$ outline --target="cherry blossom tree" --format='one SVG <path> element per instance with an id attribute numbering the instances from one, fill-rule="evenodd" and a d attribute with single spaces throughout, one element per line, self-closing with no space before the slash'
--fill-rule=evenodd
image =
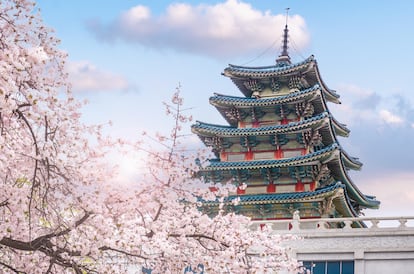
<path id="1" fill-rule="evenodd" d="M 167 114 L 173 117 L 172 132 L 166 136 L 159 134 L 154 137 L 158 144 L 152 149 L 147 142 L 127 143 L 104 136 L 101 132 L 102 125 L 86 125 L 80 121 L 81 103 L 73 97 L 65 70 L 66 54 L 58 49 L 59 42 L 41 20 L 33 2 L 26 0 L 1 0 L 0 5 L 0 121 L 0 272 L 11 273 L 123 273 L 127 272 L 180 273 L 186 269 L 194 273 L 273 273 L 279 269 L 298 270 L 298 264 L 281 244 L 285 237 L 272 234 L 266 227 L 258 231 L 251 230 L 249 218 L 218 210 L 216 217 L 209 217 L 200 210 L 200 199 L 217 199 L 216 195 L 224 196 L 232 187 L 221 187 L 219 192 L 208 191 L 208 186 L 193 176 L 197 169 L 194 159 L 202 155 L 190 155 L 181 143 L 183 126 L 192 119 L 182 112 L 183 102 L 178 89 L 170 104 L 166 104 Z M 107 153 L 123 145 L 124 149 L 139 151 L 146 159 L 148 171 L 131 186 L 114 184 L 114 168 L 105 161 Z"/>

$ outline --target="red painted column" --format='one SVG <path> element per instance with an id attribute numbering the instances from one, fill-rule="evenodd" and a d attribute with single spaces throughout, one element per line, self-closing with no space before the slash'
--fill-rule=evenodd
<path id="1" fill-rule="evenodd" d="M 267 192 L 270 193 L 275 193 L 276 191 L 276 185 L 272 183 L 269 183 L 267 186 Z"/>
<path id="2" fill-rule="evenodd" d="M 283 158 L 283 151 L 281 149 L 277 149 L 275 152 L 275 159 L 279 159 Z"/>
<path id="3" fill-rule="evenodd" d="M 216 187 L 212 186 L 214 187 L 209 187 L 209 190 L 212 192 L 217 192 L 218 191 L 217 187 Z"/>
<path id="4" fill-rule="evenodd" d="M 316 182 L 314 181 L 310 183 L 310 190 L 313 191 L 316 189 Z"/>
<path id="5" fill-rule="evenodd" d="M 248 160 L 253 160 L 253 153 L 249 147 L 248 150 L 245 155 L 245 159 Z"/>
<path id="6" fill-rule="evenodd" d="M 237 195 L 241 195 L 245 194 L 246 190 L 245 189 L 241 189 L 240 187 L 241 186 L 237 187 Z"/>
<path id="7" fill-rule="evenodd" d="M 304 190 L 304 185 L 301 181 L 297 181 L 296 185 L 295 186 L 295 191 L 298 192 L 303 192 Z"/>

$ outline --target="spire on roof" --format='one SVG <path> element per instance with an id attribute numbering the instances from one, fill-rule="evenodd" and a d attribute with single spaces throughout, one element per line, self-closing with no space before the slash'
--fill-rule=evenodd
<path id="1" fill-rule="evenodd" d="M 288 14 L 289 8 L 286 8 L 286 22 L 283 37 L 282 51 L 278 58 L 276 59 L 276 63 L 282 65 L 286 65 L 291 64 L 290 59 L 290 57 L 287 50 L 288 48 Z"/>

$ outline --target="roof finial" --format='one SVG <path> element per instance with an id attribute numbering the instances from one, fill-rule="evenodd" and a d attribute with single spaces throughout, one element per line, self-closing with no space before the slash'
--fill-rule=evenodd
<path id="1" fill-rule="evenodd" d="M 291 8 L 286 8 L 286 21 L 285 25 L 287 26 L 288 18 L 288 13 L 290 9 Z"/>
<path id="2" fill-rule="evenodd" d="M 282 51 L 278 58 L 276 60 L 277 63 L 280 64 L 290 64 L 290 58 L 287 50 L 288 48 L 288 13 L 290 8 L 286 8 L 286 22 L 283 36 L 283 40 Z"/>

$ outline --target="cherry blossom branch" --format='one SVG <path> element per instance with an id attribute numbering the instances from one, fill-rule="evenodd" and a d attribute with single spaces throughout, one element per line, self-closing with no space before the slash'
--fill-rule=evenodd
<path id="1" fill-rule="evenodd" d="M 73 227 L 65 229 L 59 232 L 55 233 L 51 233 L 44 235 L 40 236 L 33 240 L 28 242 L 14 239 L 7 237 L 3 237 L 0 241 L 0 245 L 6 246 L 15 250 L 28 251 L 39 251 L 50 257 L 53 262 L 54 263 L 67 268 L 73 268 L 76 273 L 82 273 L 81 267 L 70 259 L 72 257 L 82 256 L 80 251 L 73 251 L 66 248 L 59 247 L 52 243 L 51 239 L 56 237 L 60 237 L 66 235 L 74 229 L 81 225 L 91 216 L 92 212 L 85 212 L 83 216 L 78 220 L 74 223 Z M 70 257 L 68 259 L 60 255 L 64 253 Z"/>
<path id="2" fill-rule="evenodd" d="M 185 235 L 186 238 L 194 238 L 199 240 L 202 239 L 210 240 L 217 243 L 222 246 L 226 248 L 230 247 L 231 246 L 225 243 L 220 241 L 214 237 L 213 236 L 209 236 L 204 234 L 188 234 L 190 235 Z M 170 237 L 178 238 L 182 236 L 183 235 L 177 234 L 168 234 L 169 238 Z"/>
<path id="3" fill-rule="evenodd" d="M 11 266 L 0 261 L 0 265 L 3 266 L 12 271 L 15 273 L 20 274 L 26 274 L 26 272 L 23 272 L 16 269 Z"/>
<path id="4" fill-rule="evenodd" d="M 35 184 L 37 176 L 38 164 L 39 159 L 35 159 L 35 164 L 33 172 L 32 182 L 30 195 L 28 207 L 29 229 L 29 234 L 31 234 L 32 229 L 31 214 L 32 204 L 33 200 L 34 190 L 36 186 Z M 35 147 L 36 157 L 40 154 L 37 139 L 35 135 L 32 127 L 30 123 L 23 113 L 20 109 L 13 110 L 18 114 L 18 118 L 22 119 L 26 125 L 32 137 L 34 146 Z"/>
<path id="5" fill-rule="evenodd" d="M 91 216 L 91 212 L 86 212 L 83 217 L 76 221 L 73 227 L 65 229 L 57 233 L 51 233 L 37 237 L 37 238 L 29 242 L 17 240 L 8 237 L 4 237 L 0 240 L 0 244 L 5 246 L 19 250 L 26 251 L 35 251 L 40 249 L 44 246 L 49 246 L 51 238 L 63 236 L 67 234 L 82 224 Z M 80 252 L 71 252 L 72 255 L 80 255 Z"/>
<path id="6" fill-rule="evenodd" d="M 160 204 L 156 213 L 153 219 L 153 221 L 157 221 L 160 215 L 163 208 L 163 204 Z"/>
<path id="7" fill-rule="evenodd" d="M 0 203 L 0 207 L 7 206 L 9 203 L 8 199 L 5 200 Z"/>
<path id="8" fill-rule="evenodd" d="M 50 240 L 51 236 L 55 236 L 55 234 L 48 234 L 37 238 L 32 241 L 28 242 L 17 240 L 12 239 L 7 237 L 3 237 L 0 241 L 0 245 L 6 246 L 15 250 L 28 251 L 39 251 L 43 253 L 54 260 L 56 264 L 68 268 L 73 268 L 76 264 L 69 258 L 81 255 L 80 251 L 72 251 L 62 248 L 55 246 Z M 65 252 L 69 257 L 68 260 L 60 255 Z"/>
<path id="9" fill-rule="evenodd" d="M 115 252 L 132 257 L 134 257 L 142 259 L 147 260 L 148 258 L 144 256 L 139 254 L 135 254 L 128 252 L 124 250 L 119 249 L 107 246 L 106 246 L 99 247 L 99 250 L 104 251 L 111 251 Z"/>

